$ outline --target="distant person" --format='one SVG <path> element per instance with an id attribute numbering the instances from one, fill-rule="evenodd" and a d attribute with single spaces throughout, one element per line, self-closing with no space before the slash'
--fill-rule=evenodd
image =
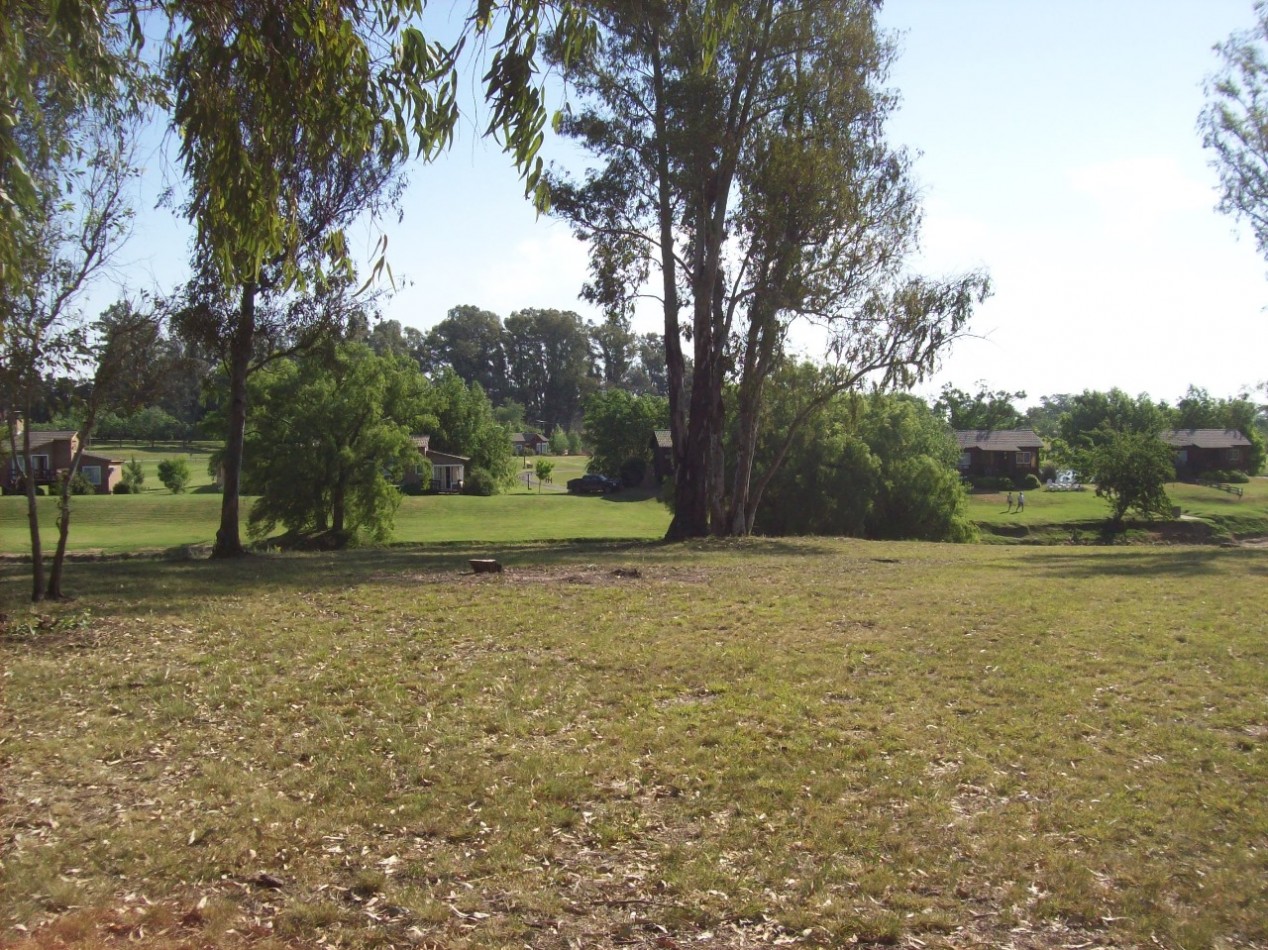
<path id="1" fill-rule="evenodd" d="M 1007 508 L 1010 513 L 1013 507 L 1013 495 L 1010 490 L 1007 495 Z"/>
<path id="2" fill-rule="evenodd" d="M 1019 513 L 1024 510 L 1025 501 L 1025 497 L 1024 492 L 1019 492 L 1017 502 L 1017 512 Z"/>

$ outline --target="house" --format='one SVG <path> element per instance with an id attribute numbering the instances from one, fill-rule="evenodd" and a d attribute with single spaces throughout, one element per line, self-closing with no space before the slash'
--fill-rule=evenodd
<path id="1" fill-rule="evenodd" d="M 465 478 L 465 468 L 471 458 L 430 449 L 430 435 L 414 435 L 410 437 L 421 454 L 431 462 L 432 468 L 431 482 L 429 487 L 431 491 L 443 493 L 456 493 L 461 491 Z M 415 468 L 406 472 L 402 485 L 406 488 L 420 486 L 420 471 Z"/>
<path id="2" fill-rule="evenodd" d="M 512 450 L 515 455 L 543 455 L 549 451 L 549 440 L 539 433 L 530 431 L 528 432 L 516 432 L 511 434 Z"/>
<path id="3" fill-rule="evenodd" d="M 1193 478 L 1212 470 L 1238 470 L 1249 474 L 1251 442 L 1237 429 L 1185 429 L 1163 431 L 1159 436 L 1173 449 L 1177 474 L 1180 478 Z"/>
<path id="4" fill-rule="evenodd" d="M 29 432 L 33 478 L 37 486 L 57 486 L 64 473 L 68 471 L 78 448 L 80 439 L 77 430 L 33 431 Z M 110 494 L 115 486 L 122 478 L 122 461 L 85 451 L 81 458 L 80 471 L 98 494 Z M 9 459 L 5 465 L 3 486 L 6 493 L 16 494 L 21 492 L 24 461 L 22 454 L 23 437 L 22 422 L 18 420 L 16 436 L 19 453 L 17 457 Z"/>
<path id="5" fill-rule="evenodd" d="M 671 430 L 654 430 L 649 445 L 652 454 L 655 483 L 660 484 L 667 478 L 672 477 L 674 470 L 674 462 Z"/>
<path id="6" fill-rule="evenodd" d="M 1014 429 L 1010 430 L 980 430 L 956 431 L 955 435 L 961 451 L 958 467 L 961 475 L 969 478 L 987 476 L 1023 478 L 1029 473 L 1039 477 L 1039 457 L 1042 446 L 1042 439 L 1032 429 Z"/>

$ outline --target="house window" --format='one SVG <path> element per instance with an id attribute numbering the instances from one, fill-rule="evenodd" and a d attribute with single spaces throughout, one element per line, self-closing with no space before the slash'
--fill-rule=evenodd
<path id="1" fill-rule="evenodd" d="M 959 469 L 968 469 L 971 465 L 971 456 L 969 452 L 965 451 L 961 453 L 958 465 Z"/>
<path id="2" fill-rule="evenodd" d="M 46 454 L 42 455 L 36 454 L 32 454 L 31 459 L 34 472 L 38 475 L 47 472 L 49 468 L 49 456 Z M 19 454 L 13 461 L 17 471 L 25 472 L 25 457 Z"/>
<path id="3" fill-rule="evenodd" d="M 1029 465 L 1033 464 L 1033 453 L 1029 451 L 1017 451 L 1017 464 L 1022 465 Z"/>
<path id="4" fill-rule="evenodd" d="M 85 465 L 80 468 L 82 473 L 89 483 L 95 486 L 101 486 L 101 466 L 97 465 Z"/>

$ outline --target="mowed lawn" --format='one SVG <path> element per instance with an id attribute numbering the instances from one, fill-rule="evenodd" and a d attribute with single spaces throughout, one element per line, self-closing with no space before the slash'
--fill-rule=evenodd
<path id="1" fill-rule="evenodd" d="M 256 557 L 233 563 L 126 559 L 74 565 L 75 602 L 27 608 L 23 564 L 0 564 L 5 725 L 2 944 L 44 947 L 109 943 L 145 947 L 747 947 L 893 944 L 908 947 L 1265 947 L 1268 939 L 1268 639 L 1264 635 L 1268 551 L 1262 548 L 953 546 L 810 540 L 683 545 L 641 542 L 448 546 Z M 465 558 L 496 554 L 508 568 L 502 575 L 470 575 Z"/>
<path id="2" fill-rule="evenodd" d="M 491 542 L 612 538 L 657 538 L 663 536 L 671 517 L 666 507 L 646 492 L 628 491 L 605 497 L 567 495 L 559 478 L 539 491 L 535 477 L 532 491 L 522 488 L 487 498 L 467 496 L 404 496 L 395 519 L 395 541 L 426 543 L 477 541 Z M 219 523 L 221 496 L 213 493 L 171 494 L 165 491 L 144 491 L 137 495 L 76 497 L 73 502 L 70 551 L 114 554 L 165 550 L 186 545 L 211 544 Z M 25 498 L 0 496 L 0 553 L 15 554 L 30 552 Z M 57 499 L 40 498 L 42 540 L 49 552 L 56 540 Z M 242 528 L 245 538 L 246 518 L 252 499 L 242 499 Z"/>

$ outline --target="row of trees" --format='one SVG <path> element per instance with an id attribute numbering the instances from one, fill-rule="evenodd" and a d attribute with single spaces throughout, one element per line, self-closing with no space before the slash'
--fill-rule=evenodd
<path id="1" fill-rule="evenodd" d="M 636 335 L 630 330 L 628 320 L 614 316 L 598 324 L 585 322 L 576 312 L 550 309 L 527 309 L 514 312 L 504 321 L 496 314 L 472 305 L 453 307 L 445 318 L 424 334 L 393 321 L 381 322 L 367 332 L 367 341 L 376 351 L 410 355 L 429 376 L 449 367 L 466 381 L 479 383 L 496 406 L 520 405 L 531 425 L 548 430 L 576 428 L 580 420 L 582 406 L 588 396 L 602 388 L 616 386 L 634 393 L 667 394 L 663 340 L 657 334 Z"/>

